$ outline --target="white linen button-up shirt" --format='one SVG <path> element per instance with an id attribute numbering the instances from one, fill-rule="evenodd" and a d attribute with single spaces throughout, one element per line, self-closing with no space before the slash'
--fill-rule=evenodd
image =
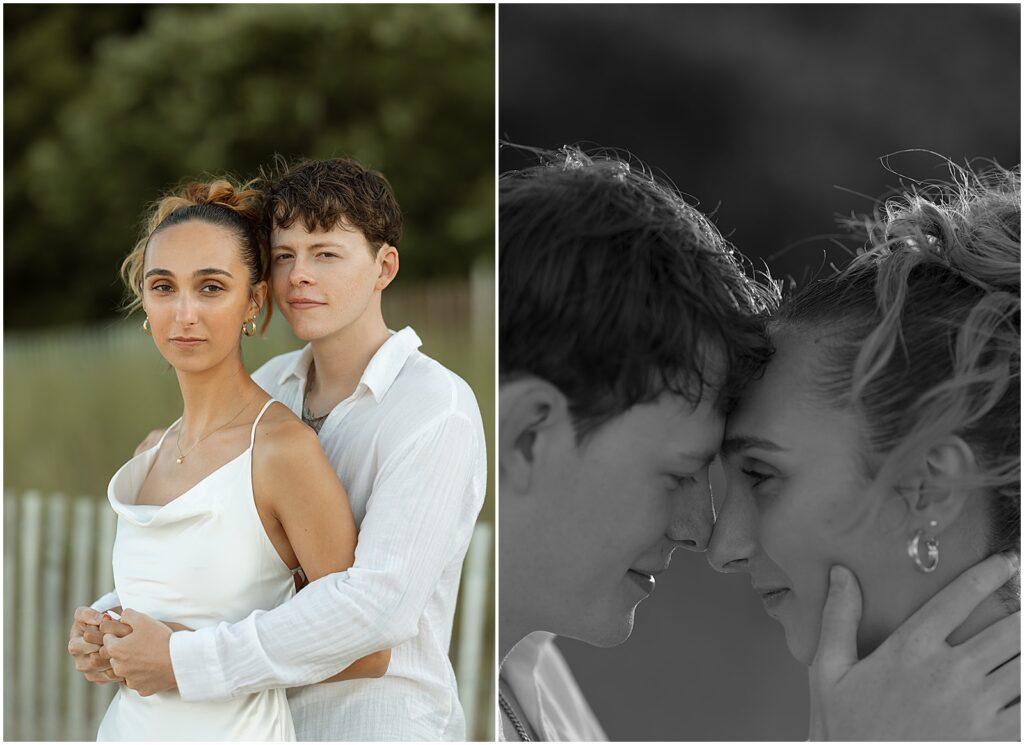
<path id="1" fill-rule="evenodd" d="M 520 641 L 501 662 L 500 674 L 509 686 L 538 741 L 596 742 L 607 741 L 607 736 L 583 695 L 567 663 L 555 645 L 555 636 L 547 632 L 533 632 Z M 518 741 L 519 737 L 503 715 L 497 741 Z"/>
<path id="2" fill-rule="evenodd" d="M 288 691 L 299 740 L 466 740 L 465 725 L 448 653 L 462 564 L 486 490 L 486 449 L 480 413 L 473 392 L 462 379 L 418 350 L 421 340 L 409 327 L 392 335 L 371 359 L 354 393 L 331 410 L 318 436 L 347 491 L 359 533 L 354 565 L 347 571 L 319 578 L 277 609 L 255 612 L 242 621 L 171 635 L 170 652 L 179 690 L 185 701 L 216 700 L 267 688 L 305 686 Z M 252 376 L 266 391 L 300 415 L 312 350 L 310 346 L 276 357 Z M 385 677 L 315 685 L 366 654 L 391 647 L 391 663 Z"/>

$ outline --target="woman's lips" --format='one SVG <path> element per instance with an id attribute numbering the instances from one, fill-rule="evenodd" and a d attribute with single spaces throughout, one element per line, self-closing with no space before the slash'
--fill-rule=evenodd
<path id="1" fill-rule="evenodd" d="M 763 603 L 767 612 L 771 613 L 776 610 L 785 600 L 790 592 L 789 588 L 784 587 L 760 590 L 757 590 L 761 597 Z"/>
<path id="2" fill-rule="evenodd" d="M 205 339 L 180 337 L 170 339 L 171 343 L 180 348 L 185 349 L 191 349 L 205 343 Z"/>

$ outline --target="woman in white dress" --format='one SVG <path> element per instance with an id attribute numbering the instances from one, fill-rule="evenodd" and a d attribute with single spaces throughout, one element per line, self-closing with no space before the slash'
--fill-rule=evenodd
<path id="1" fill-rule="evenodd" d="M 143 307 L 147 317 L 142 327 L 177 374 L 185 411 L 152 448 L 140 452 L 114 475 L 108 489 L 109 502 L 119 517 L 112 561 L 116 589 L 122 605 L 161 619 L 177 631 L 243 619 L 256 609 L 269 609 L 295 593 L 293 574 L 301 568 L 309 581 L 352 565 L 357 534 L 346 493 L 320 447 L 316 434 L 283 405 L 272 400 L 248 375 L 241 358 L 241 335 L 253 336 L 267 295 L 268 251 L 260 227 L 261 193 L 220 180 L 209 183 L 194 183 L 157 203 L 142 237 L 121 270 L 134 299 L 130 307 Z M 99 727 L 99 740 L 295 740 L 295 734 L 284 690 L 269 690 L 218 702 L 184 702 L 175 691 L 144 698 L 122 684 Z M 329 680 L 380 676 L 385 672 L 391 653 L 383 651 L 360 660 Z"/>
<path id="2" fill-rule="evenodd" d="M 979 174 L 958 171 L 956 186 L 936 185 L 885 203 L 885 214 L 867 221 L 867 247 L 841 274 L 813 283 L 785 303 L 768 326 L 776 353 L 762 376 L 750 383 L 728 420 L 722 450 L 727 480 L 725 499 L 716 499 L 717 517 L 707 558 L 719 571 L 749 573 L 769 615 L 781 621 L 792 656 L 813 668 L 812 680 L 835 674 L 834 685 L 846 685 L 840 674 L 859 656 L 929 643 L 913 616 L 955 578 L 986 557 L 1004 552 L 1010 559 L 1002 587 L 976 607 L 964 605 L 928 622 L 956 652 L 945 676 L 960 680 L 968 692 L 947 701 L 939 717 L 909 710 L 897 719 L 885 715 L 901 697 L 901 686 L 926 689 L 931 682 L 908 666 L 905 677 L 882 686 L 875 721 L 862 721 L 863 740 L 933 739 L 936 730 L 955 739 L 1020 740 L 1020 172 L 995 169 Z M 817 658 L 832 565 L 852 568 L 864 596 L 855 650 L 840 665 Z M 829 712 L 812 701 L 811 739 L 827 739 Z"/>

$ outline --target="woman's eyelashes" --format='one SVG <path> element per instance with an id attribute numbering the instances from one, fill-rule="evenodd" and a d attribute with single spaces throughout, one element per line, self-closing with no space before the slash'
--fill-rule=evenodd
<path id="1" fill-rule="evenodd" d="M 747 476 L 750 480 L 751 486 L 755 488 L 768 481 L 773 478 L 773 475 L 765 472 L 760 471 L 751 467 L 741 469 L 741 472 Z"/>
<path id="2" fill-rule="evenodd" d="M 226 291 L 227 288 L 217 283 L 206 283 L 200 287 L 200 294 L 209 295 L 215 295 Z M 159 282 L 153 284 L 149 289 L 158 294 L 168 294 L 174 291 L 175 287 L 169 283 L 165 282 Z"/>
<path id="3" fill-rule="evenodd" d="M 739 467 L 740 472 L 745 476 L 751 489 L 758 489 L 759 487 L 770 486 L 776 481 L 779 476 L 778 470 L 756 459 L 750 458 L 746 458 L 740 462 Z"/>

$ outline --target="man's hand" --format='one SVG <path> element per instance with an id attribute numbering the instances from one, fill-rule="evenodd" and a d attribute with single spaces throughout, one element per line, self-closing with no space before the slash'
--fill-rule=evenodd
<path id="1" fill-rule="evenodd" d="M 91 682 L 103 684 L 114 682 L 123 682 L 113 671 L 109 660 L 102 655 L 102 641 L 99 629 L 103 616 L 100 612 L 88 607 L 79 607 L 75 611 L 67 650 L 74 660 L 76 670 L 83 673 L 84 677 Z"/>
<path id="2" fill-rule="evenodd" d="M 130 627 L 133 632 L 122 638 L 112 633 L 104 634 L 103 645 L 109 655 L 113 673 L 124 680 L 126 685 L 144 697 L 176 688 L 176 682 L 170 656 L 169 640 L 172 630 L 169 626 L 142 613 L 127 609 L 122 614 L 122 622 Z"/>
<path id="3" fill-rule="evenodd" d="M 997 554 L 969 569 L 930 600 L 864 660 L 858 660 L 856 635 L 861 613 L 861 595 L 855 576 L 843 567 L 833 567 L 829 595 L 823 612 L 821 636 L 817 653 L 810 670 L 811 712 L 810 740 L 880 740 L 903 741 L 953 740 L 1020 740 L 1020 612 L 1004 618 L 958 646 L 950 646 L 945 639 L 963 622 L 977 605 L 1016 574 L 1019 559 Z"/>

